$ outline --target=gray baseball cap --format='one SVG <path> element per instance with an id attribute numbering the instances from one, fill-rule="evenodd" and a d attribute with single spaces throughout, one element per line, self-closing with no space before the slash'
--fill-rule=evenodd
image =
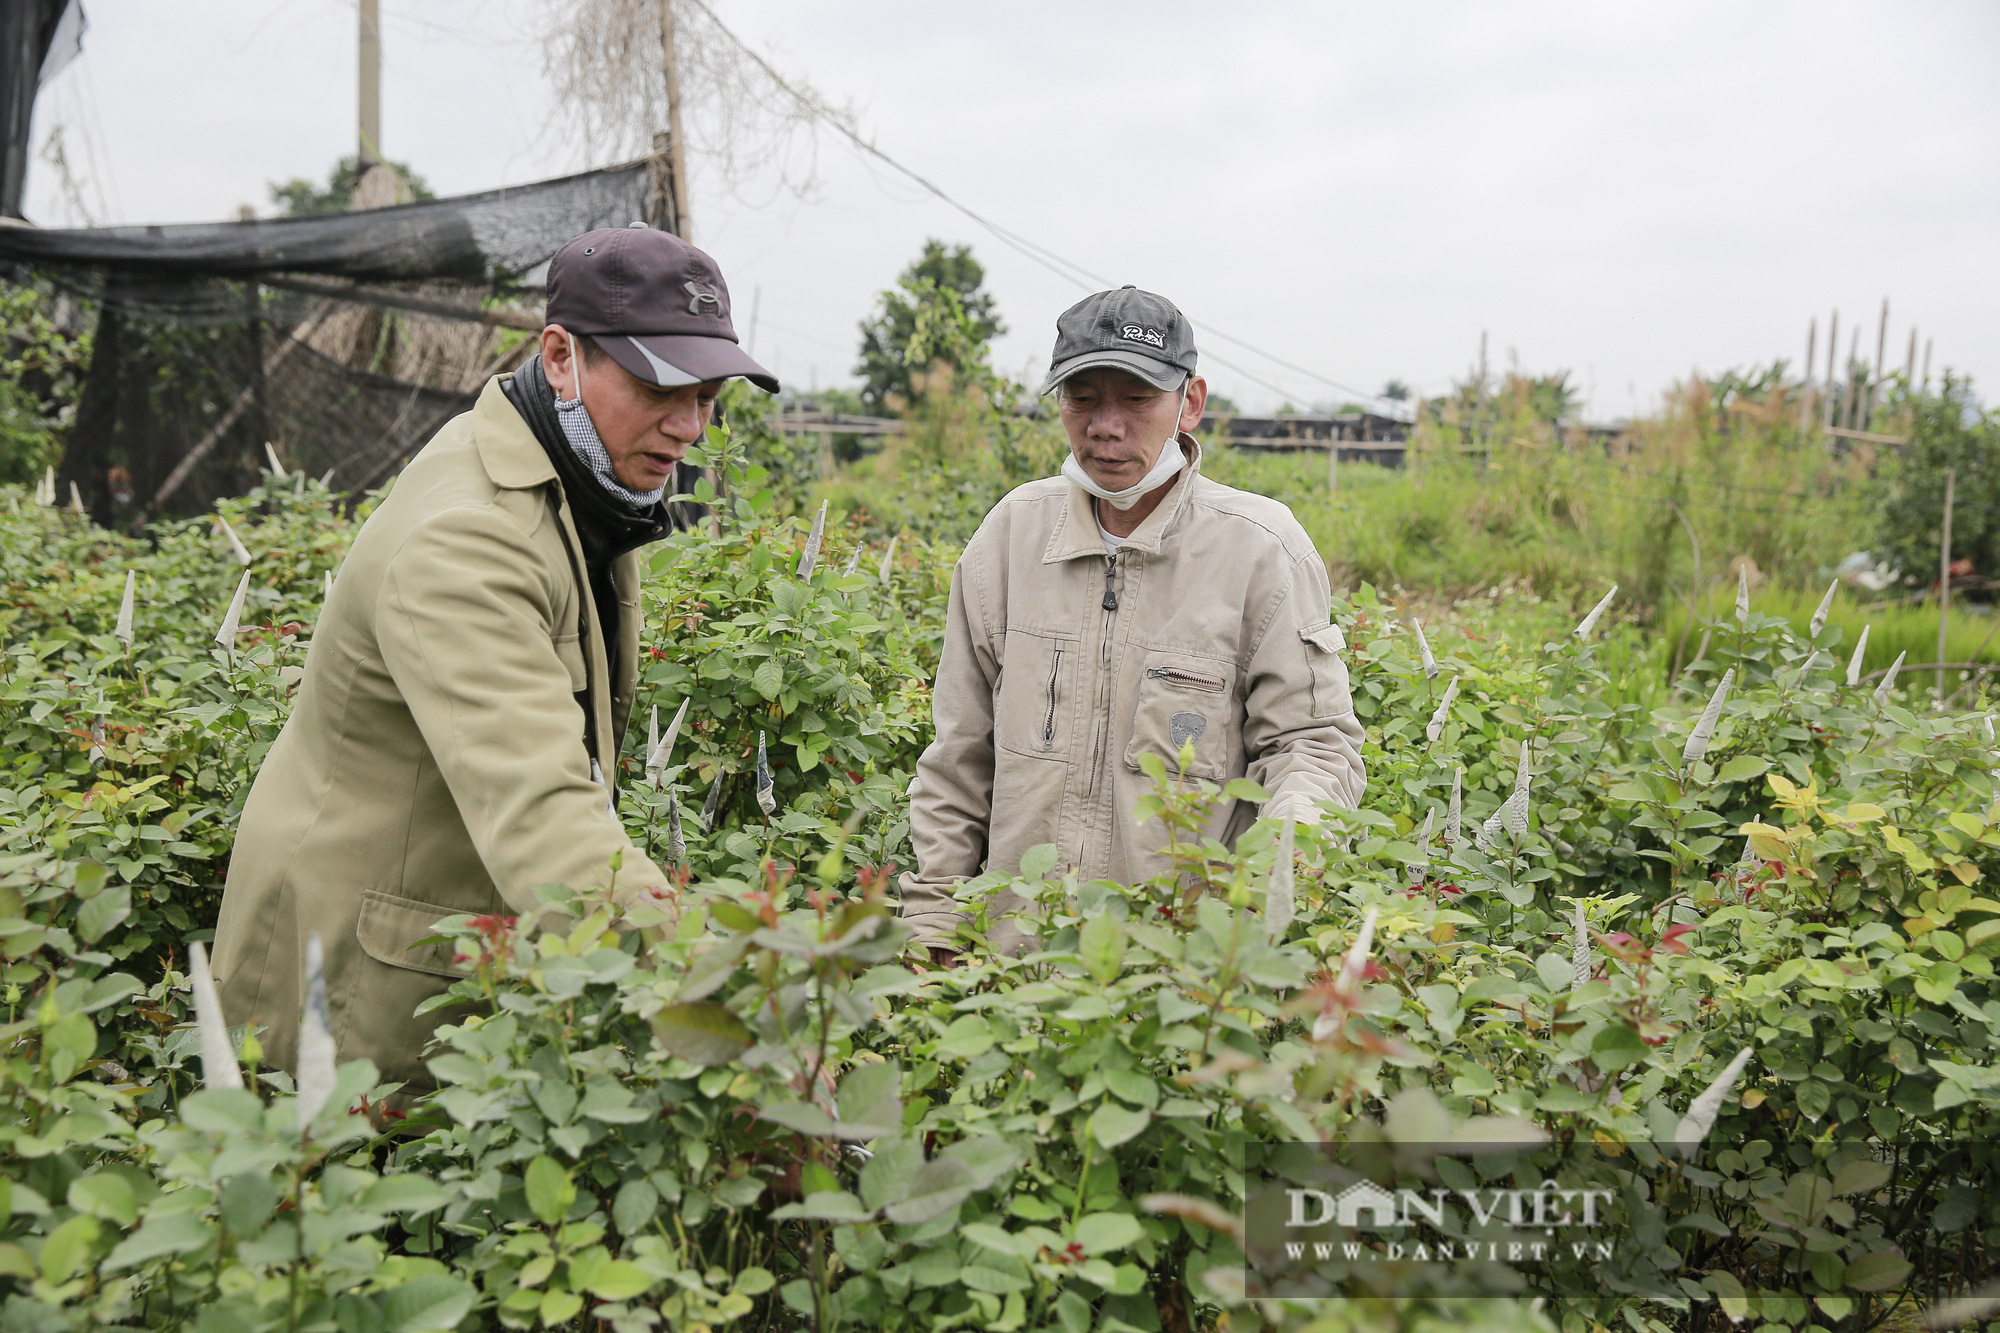
<path id="1" fill-rule="evenodd" d="M 1165 391 L 1177 390 L 1196 371 L 1197 355 L 1190 326 L 1178 308 L 1164 298 L 1129 285 L 1085 298 L 1060 315 L 1051 368 L 1038 393 L 1048 394 L 1070 376 L 1084 370 L 1106 367 L 1127 371 Z"/>

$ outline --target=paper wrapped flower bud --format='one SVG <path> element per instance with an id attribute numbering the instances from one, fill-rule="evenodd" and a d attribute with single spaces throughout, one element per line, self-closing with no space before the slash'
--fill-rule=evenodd
<path id="1" fill-rule="evenodd" d="M 238 586 L 215 637 L 215 642 L 227 653 L 233 655 L 234 645 L 246 599 L 251 575 L 247 569 L 243 572 Z"/>
<path id="2" fill-rule="evenodd" d="M 1426 728 L 1427 743 L 1436 743 L 1448 719 L 1449 711 L 1458 691 L 1459 679 L 1455 677 L 1447 686 L 1445 691 L 1432 715 Z"/>
<path id="3" fill-rule="evenodd" d="M 189 945 L 189 972 L 194 1001 L 205 1088 L 242 1088 L 244 1084 L 228 1034 L 228 1030 L 203 944 L 197 942 Z"/>
<path id="4" fill-rule="evenodd" d="M 324 971 L 322 942 L 319 933 L 315 932 L 308 935 L 306 954 L 306 993 L 301 1015 L 297 1055 L 298 1066 L 296 1080 L 298 1122 L 302 1130 L 315 1119 L 334 1089 L 336 1074 L 336 1045 L 330 1029 L 330 1015 Z"/>
<path id="5" fill-rule="evenodd" d="M 1748 564 L 1739 564 L 1739 585 L 1735 609 L 1737 620 L 1740 626 L 1746 622 L 1750 612 L 1750 604 L 1747 577 Z"/>
<path id="6" fill-rule="evenodd" d="M 1723 1102 L 1753 1054 L 1752 1048 L 1744 1047 L 1713 1083 L 1692 1102 L 1687 1113 L 1677 1125 L 1674 1138 L 1684 1158 L 1692 1158 L 1706 1138 L 1719 1114 Z"/>
<path id="7" fill-rule="evenodd" d="M 1724 673 L 1684 747 L 1682 759 L 1684 767 L 1690 767 L 1703 758 L 1709 746 L 1733 679 L 1733 667 Z"/>
<path id="8" fill-rule="evenodd" d="M 1890 666 L 1873 693 L 1873 701 L 1878 707 L 1886 705 L 1901 668 L 1907 656 L 1907 652 L 1901 652 Z"/>
<path id="9" fill-rule="evenodd" d="M 768 762 L 765 733 L 760 730 L 756 760 L 755 783 L 755 800 L 767 818 L 774 815 L 776 807 L 774 784 Z"/>
<path id="10" fill-rule="evenodd" d="M 1295 914 L 1294 852 L 1296 822 L 1287 818 L 1279 821 L 1279 831 L 1275 856 L 1268 879 L 1264 910 L 1264 921 L 1273 943 L 1282 942 Z"/>
<path id="11" fill-rule="evenodd" d="M 232 527 L 222 515 L 216 514 L 215 519 L 228 541 L 235 559 L 240 564 L 246 566 L 252 563 L 252 557 Z"/>
<path id="12" fill-rule="evenodd" d="M 1869 634 L 1872 626 L 1865 625 L 1859 637 L 1847 668 L 1846 682 L 1849 687 L 1859 686 Z"/>
<path id="13" fill-rule="evenodd" d="M 826 516 L 829 502 L 823 500 L 812 526 L 796 570 L 796 575 L 800 580 L 809 579 L 816 565 L 823 540 Z"/>
<path id="14" fill-rule="evenodd" d="M 1439 667 L 1419 621 L 1412 617 L 1412 623 L 1419 648 L 1421 665 L 1427 679 L 1434 679 L 1439 672 Z"/>
<path id="15" fill-rule="evenodd" d="M 1815 639 L 1824 627 L 1836 594 L 1841 583 L 1836 579 L 1829 587 L 1809 623 L 1809 637 Z"/>
<path id="16" fill-rule="evenodd" d="M 881 562 L 878 575 L 878 583 L 886 586 L 892 567 L 897 545 L 900 539 L 900 534 L 895 534 L 892 538 Z"/>
<path id="17" fill-rule="evenodd" d="M 134 636 L 134 624 L 136 577 L 136 570 L 129 570 L 113 634 L 129 649 Z"/>
<path id="18" fill-rule="evenodd" d="M 1594 969 L 1588 926 L 1581 898 L 1573 900 L 1572 945 L 1573 989 L 1580 988 L 1589 982 Z"/>
<path id="19" fill-rule="evenodd" d="M 1443 833 L 1443 842 L 1448 854 L 1457 851 L 1461 838 L 1461 808 L 1463 769 L 1459 768 L 1454 773 Z"/>
<path id="20" fill-rule="evenodd" d="M 1581 640 L 1588 637 L 1611 604 L 1618 590 L 1618 585 L 1614 584 L 1611 588 L 1575 628 L 1573 634 Z"/>

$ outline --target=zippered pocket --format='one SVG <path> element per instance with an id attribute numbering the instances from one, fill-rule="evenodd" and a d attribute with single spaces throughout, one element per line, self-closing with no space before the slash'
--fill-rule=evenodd
<path id="1" fill-rule="evenodd" d="M 1129 772 L 1140 772 L 1139 758 L 1149 752 L 1164 760 L 1170 773 L 1176 772 L 1184 746 L 1193 743 L 1188 777 L 1221 782 L 1242 774 L 1241 703 L 1235 696 L 1236 676 L 1224 659 L 1170 650 L 1150 651 L 1139 673 L 1136 696 L 1129 702 L 1130 733 L 1123 746 L 1123 764 Z"/>
<path id="2" fill-rule="evenodd" d="M 994 742 L 1000 749 L 1042 760 L 1064 760 L 1071 752 L 1075 742 L 1078 678 L 1086 658 L 1077 639 L 1010 628 L 1005 637 L 1000 680 L 994 700 Z"/>
<path id="3" fill-rule="evenodd" d="M 1228 687 L 1228 682 L 1221 677 L 1177 667 L 1158 666 L 1146 669 L 1146 678 L 1160 680 L 1176 687 L 1217 694 L 1224 693 Z"/>
<path id="4" fill-rule="evenodd" d="M 1053 749 L 1054 745 L 1059 693 L 1058 688 L 1064 651 L 1059 647 L 1054 650 L 1046 688 L 1046 703 L 1045 716 L 1041 739 L 1041 748 L 1045 751 Z"/>

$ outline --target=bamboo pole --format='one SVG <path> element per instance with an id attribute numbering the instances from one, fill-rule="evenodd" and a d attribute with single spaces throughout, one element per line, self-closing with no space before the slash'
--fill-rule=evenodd
<path id="1" fill-rule="evenodd" d="M 1330 439 L 1328 443 L 1328 454 L 1327 475 L 1329 496 L 1337 496 L 1339 491 L 1339 456 L 1338 441 Z"/>
<path id="2" fill-rule="evenodd" d="M 382 161 L 380 145 L 380 33 L 379 0 L 359 0 L 358 118 L 359 160 L 363 171 Z"/>
<path id="3" fill-rule="evenodd" d="M 1873 363 L 1867 393 L 1865 419 L 1861 424 L 1862 429 L 1872 429 L 1874 413 L 1877 402 L 1878 390 L 1885 371 L 1886 345 L 1887 328 L 1889 319 L 1889 299 L 1885 296 L 1882 303 L 1878 334 L 1877 353 Z"/>
<path id="4" fill-rule="evenodd" d="M 1925 338 L 1921 391 L 1927 393 L 1930 381 L 1932 352 L 1934 338 Z"/>
<path id="5" fill-rule="evenodd" d="M 662 68 L 668 107 L 668 150 L 672 184 L 674 232 L 684 241 L 692 241 L 687 165 L 680 90 L 673 0 L 657 0 L 662 50 Z"/>
<path id="6" fill-rule="evenodd" d="M 1822 410 L 1822 427 L 1829 428 L 1835 425 L 1838 395 L 1836 388 L 1838 381 L 1835 373 L 1839 327 L 1839 317 L 1837 307 L 1831 313 L 1829 328 L 1827 369 L 1825 379 L 1824 402 Z"/>
<path id="7" fill-rule="evenodd" d="M 1952 525 L 1955 495 L 1955 468 L 1948 468 L 1943 506 L 1940 561 L 1939 611 L 1940 619 L 1937 643 L 1937 660 L 1939 667 L 1935 674 L 1935 699 L 1939 709 L 1943 707 L 1946 674 L 1944 668 L 1947 658 L 1947 640 L 1951 585 L 1951 557 Z"/>
<path id="8" fill-rule="evenodd" d="M 1817 320 L 1815 316 L 1809 319 L 1808 341 L 1803 368 L 1798 424 L 1797 429 L 1802 436 L 1810 423 L 1813 402 L 1814 368 L 1816 353 Z"/>

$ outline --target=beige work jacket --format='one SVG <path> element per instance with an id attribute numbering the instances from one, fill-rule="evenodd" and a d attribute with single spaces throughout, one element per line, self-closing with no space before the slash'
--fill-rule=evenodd
<path id="1" fill-rule="evenodd" d="M 605 885 L 613 855 L 623 853 L 616 880 L 622 902 L 666 888 L 665 875 L 628 841 L 591 770 L 579 693 L 588 697 L 604 779 L 615 782 L 617 747 L 632 707 L 641 616 L 637 551 L 615 562 L 620 638 L 608 664 L 572 516 L 551 462 L 495 381 L 415 457 L 356 537 L 314 631 L 295 707 L 253 782 L 231 861 L 213 953 L 227 1021 L 262 1025 L 267 1061 L 293 1067 L 309 933 L 322 936 L 331 1020 L 340 1059 L 372 1058 L 385 1078 L 430 1084 L 419 1055 L 439 1017 L 413 1013 L 460 973 L 445 945 L 414 947 L 441 917 L 461 913 L 536 916 L 536 887 Z"/>
<path id="2" fill-rule="evenodd" d="M 936 737 L 921 758 L 912 791 L 911 832 L 918 868 L 902 878 L 901 910 L 925 944 L 946 944 L 962 919 L 952 891 L 982 870 L 1016 873 L 1023 851 L 1053 843 L 1061 866 L 1085 878 L 1135 882 L 1166 869 L 1164 826 L 1134 822 L 1134 804 L 1152 789 L 1138 761 L 1148 751 L 1163 757 L 1171 774 L 1183 739 L 1196 743 L 1190 776 L 1220 784 L 1245 775 L 1270 792 L 1353 806 L 1365 790 L 1361 743 L 1324 565 L 1286 506 L 1201 477 L 1199 445 L 1182 435 L 1190 461 L 1158 508 L 1108 557 L 1088 493 L 1061 477 L 1027 483 L 997 505 L 968 544 L 953 573 L 945 644 L 932 698 Z M 1258 813 L 1246 802 L 1224 802 L 1204 833 L 1230 844 Z M 1026 944 L 1017 925 L 1000 925 L 991 943 L 1012 951 Z"/>

